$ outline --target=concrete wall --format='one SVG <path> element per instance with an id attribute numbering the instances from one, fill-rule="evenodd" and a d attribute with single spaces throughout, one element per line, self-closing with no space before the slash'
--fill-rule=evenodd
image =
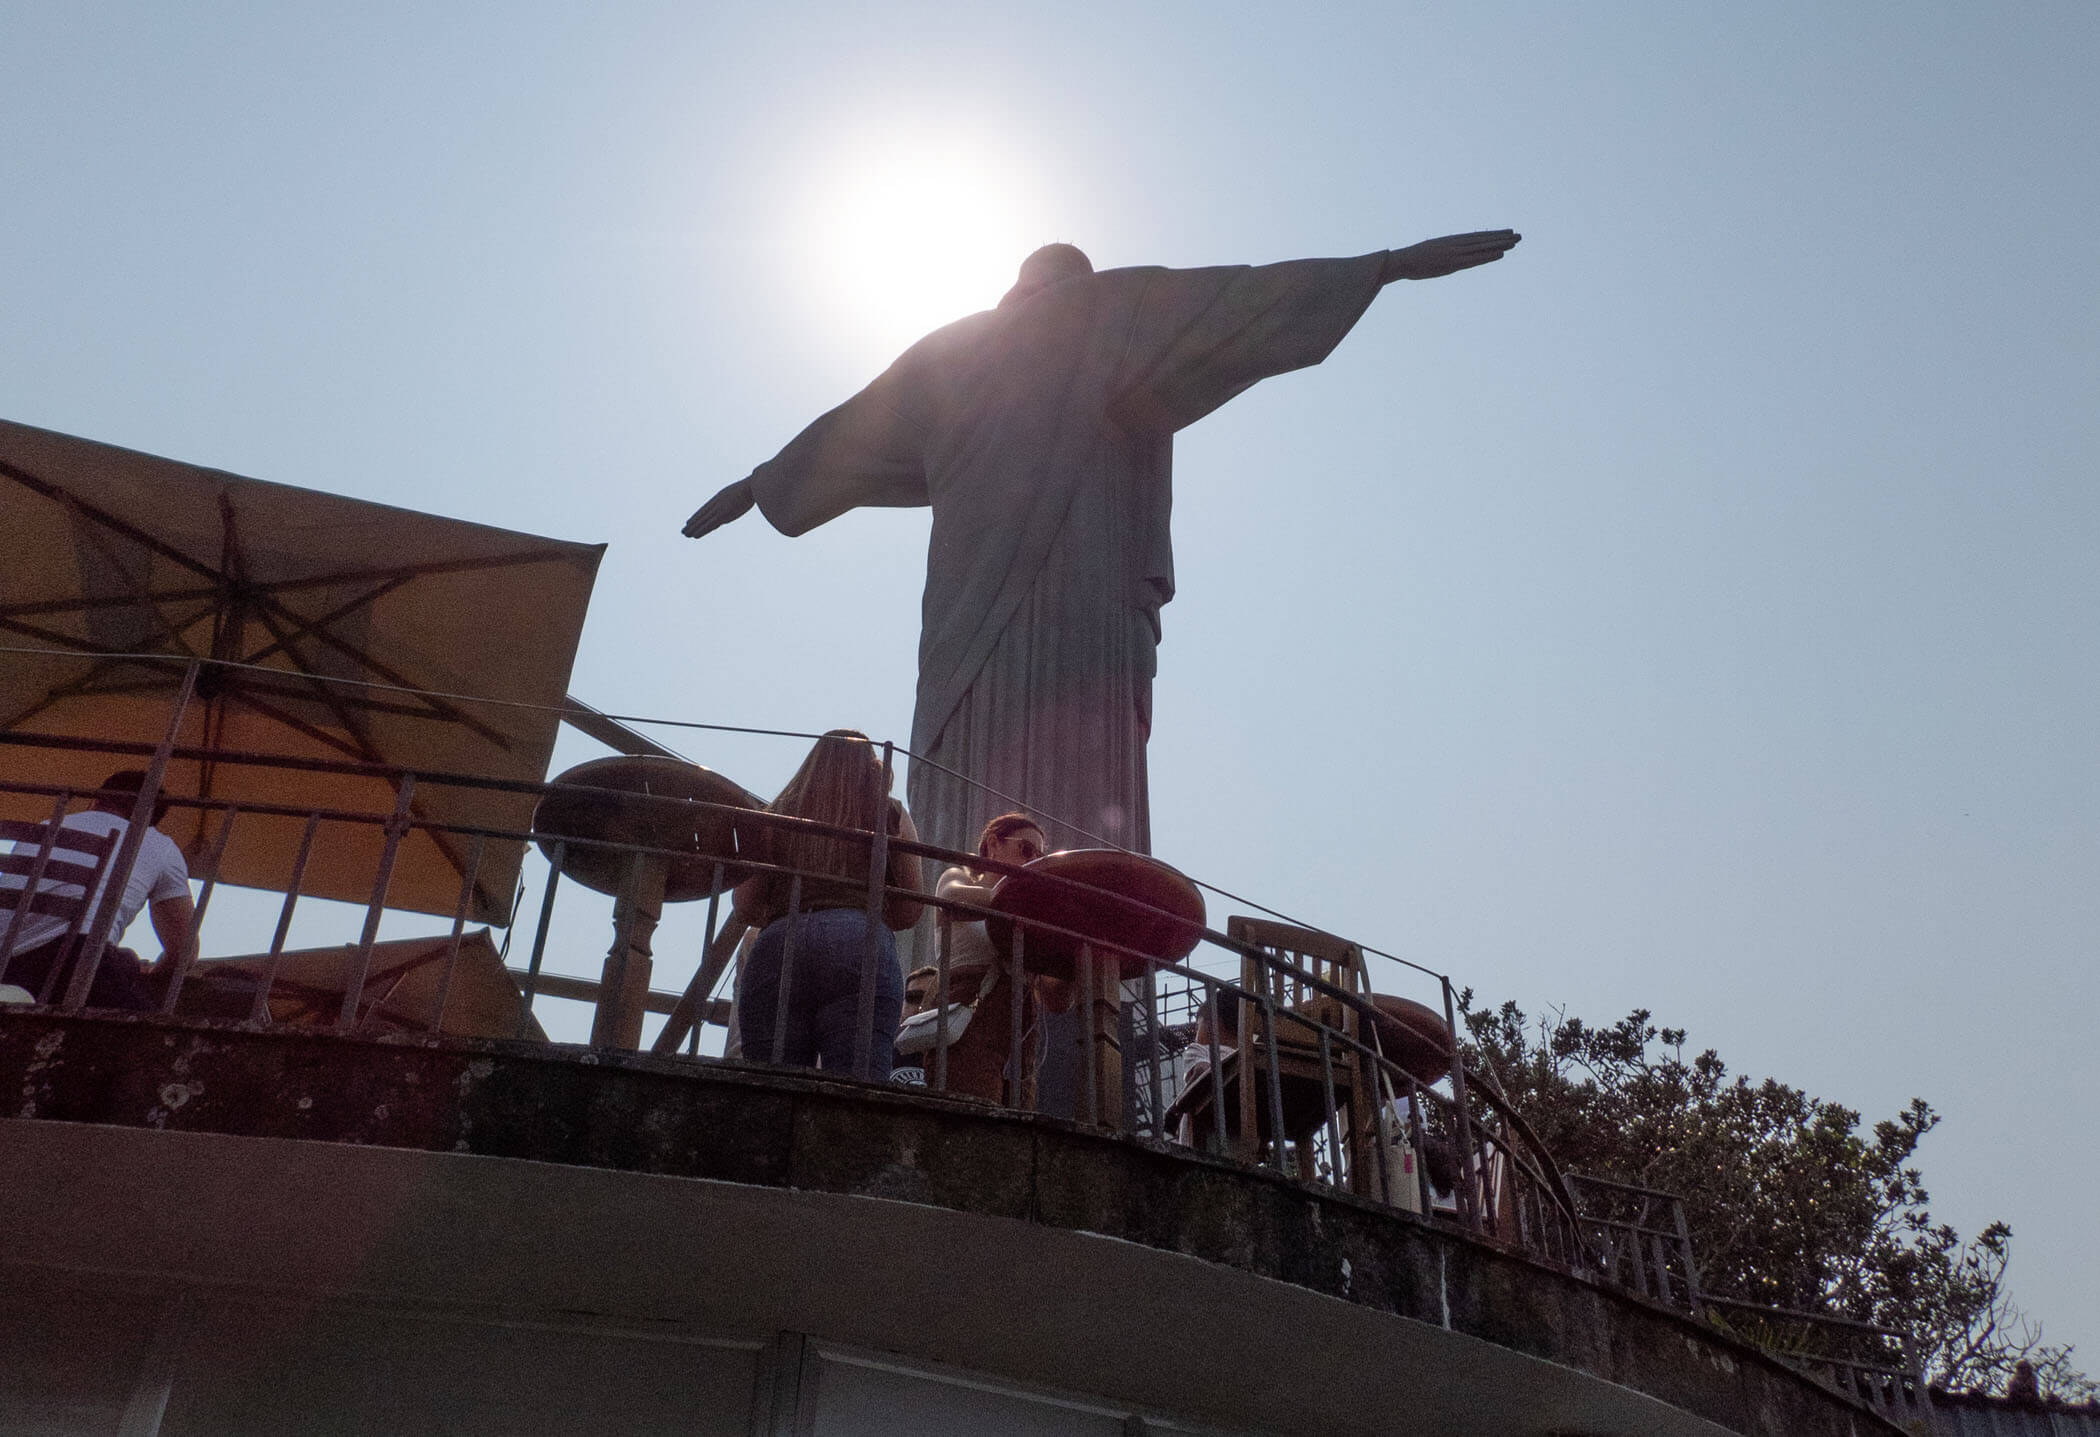
<path id="1" fill-rule="evenodd" d="M 1678 1315 L 1436 1226 L 1339 1195 L 1167 1148 L 954 1100 L 735 1065 L 493 1044 L 380 1043 L 123 1019 L 0 1015 L 0 1196 L 18 1239 L 3 1258 L 119 1305 L 136 1288 L 205 1303 L 356 1302 L 402 1316 L 374 1325 L 327 1317 L 330 1350 L 385 1353 L 390 1370 L 413 1363 L 380 1333 L 476 1330 L 458 1341 L 540 1370 L 544 1340 L 480 1332 L 596 1331 L 566 1353 L 642 1331 L 697 1372 L 731 1373 L 793 1333 L 915 1371 L 944 1366 L 1126 1419 L 1132 1412 L 1235 1430 L 1491 1433 L 1865 1433 L 1894 1430 L 1803 1377 Z M 148 1363 L 149 1347 L 110 1361 Z"/>

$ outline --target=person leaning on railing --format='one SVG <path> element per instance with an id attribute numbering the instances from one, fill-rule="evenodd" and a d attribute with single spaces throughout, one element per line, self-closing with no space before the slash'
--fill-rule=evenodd
<path id="1" fill-rule="evenodd" d="M 734 899 L 737 914 L 761 932 L 742 975 L 739 1020 L 745 1058 L 851 1072 L 854 1066 L 863 980 L 874 984 L 874 1011 L 865 1076 L 883 1081 L 892 1071 L 903 989 L 893 932 L 911 927 L 923 909 L 921 864 L 917 856 L 889 850 L 881 923 L 870 933 L 868 911 L 868 841 L 760 824 L 749 856 L 790 872 L 762 872 L 738 885 Z M 768 811 L 872 834 L 879 824 L 894 838 L 916 843 L 917 833 L 903 805 L 887 793 L 887 777 L 872 743 L 858 731 L 842 729 L 823 734 Z M 780 1000 L 783 987 L 788 991 L 784 1017 Z M 799 911 L 791 922 L 790 897 Z"/>
<path id="2" fill-rule="evenodd" d="M 154 980 L 173 971 L 191 957 L 197 936 L 186 863 L 179 847 L 156 827 L 147 829 L 127 881 L 86 1001 L 89 1007 L 150 1011 L 156 1007 Z M 51 966 L 60 959 L 74 930 L 85 931 L 108 886 L 106 872 L 76 925 L 47 915 L 24 914 L 5 982 L 34 994 L 50 989 L 54 1003 L 62 997 L 66 974 L 51 982 Z M 106 778 L 91 810 L 64 816 L 60 828 L 101 836 L 123 836 L 146 774 L 127 769 Z M 164 951 L 158 966 L 149 969 L 135 952 L 115 944 L 144 908 Z M 14 907 L 4 890 L 22 888 L 24 879 L 0 877 L 0 929 L 4 929 Z M 43 881 L 39 889 L 67 896 L 81 895 L 81 886 Z M 164 819 L 168 803 L 160 800 L 151 818 L 154 826 Z M 59 840 L 53 856 L 79 858 Z M 16 853 L 34 852 L 35 844 L 17 843 Z M 67 970 L 86 960 L 77 952 Z"/>
<path id="3" fill-rule="evenodd" d="M 940 916 L 946 932 L 950 1006 L 969 1010 L 949 1013 L 945 1091 L 1026 1108 L 1033 1106 L 1037 1073 L 1042 1056 L 1036 1021 L 1040 1011 L 1065 1012 L 1072 1006 L 1071 985 L 1048 977 L 1029 977 L 1024 982 L 1019 1095 L 1008 1092 L 1007 1071 L 1014 1046 L 1010 955 L 997 951 L 982 920 L 973 920 L 944 908 Z M 1009 813 L 991 819 L 982 832 L 976 850 L 980 857 L 1019 866 L 1043 855 L 1047 844 L 1041 827 L 1025 814 Z M 958 864 L 947 869 L 936 883 L 935 896 L 946 902 L 988 907 L 1001 874 Z M 940 1009 L 938 966 L 915 970 L 909 986 L 923 992 L 922 1008 Z M 936 1015 L 914 1054 L 932 1078 L 938 1067 Z"/>

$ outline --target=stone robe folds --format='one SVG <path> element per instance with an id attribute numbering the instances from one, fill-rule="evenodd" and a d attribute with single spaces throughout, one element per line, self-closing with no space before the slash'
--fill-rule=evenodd
<path id="1" fill-rule="evenodd" d="M 1115 845 L 1150 851 L 1146 764 L 1160 607 L 1174 595 L 1169 529 L 1172 436 L 1263 378 L 1321 362 L 1377 295 L 1385 253 L 1356 258 L 1203 269 L 1129 268 L 1061 279 L 1016 302 L 946 325 L 914 345 L 862 392 L 817 420 L 749 478 L 757 506 L 778 531 L 794 537 L 859 505 L 933 508 L 912 745 L 908 801 L 927 841 L 969 851 L 988 817 L 1021 805 L 1039 812 L 1053 847 Z"/>

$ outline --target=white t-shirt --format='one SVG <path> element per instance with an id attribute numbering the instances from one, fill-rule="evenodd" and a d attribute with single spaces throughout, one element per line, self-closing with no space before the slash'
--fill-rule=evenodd
<path id="1" fill-rule="evenodd" d="M 998 953 L 989 937 L 983 920 L 970 920 L 957 916 L 949 925 L 949 960 L 951 968 L 991 964 L 1002 961 L 1004 955 Z M 963 898 L 982 904 L 971 869 L 956 865 L 943 872 L 936 886 L 937 895 Z M 949 892 L 952 885 L 966 887 L 970 890 L 966 895 Z M 935 946 L 933 962 L 937 962 L 939 949 Z"/>
<path id="2" fill-rule="evenodd" d="M 148 903 L 189 895 L 187 866 L 179 846 L 155 828 L 146 829 L 137 858 L 128 879 L 111 933 L 111 942 L 117 941 Z M 67 926 L 61 919 L 41 914 L 25 914 L 14 951 L 25 952 L 64 936 Z M 129 824 L 125 818 L 97 810 L 66 815 L 60 827 L 100 835 L 123 835 Z M 82 885 L 44 880 L 39 883 L 39 891 L 69 896 L 81 895 Z M 106 868 L 93 900 L 89 902 L 76 928 L 87 929 L 109 879 Z M 63 838 L 53 850 L 53 857 L 91 865 L 92 856 L 65 848 Z M 22 888 L 25 877 L 0 873 L 0 890 Z M 0 935 L 12 917 L 12 902 L 0 900 Z M 38 850 L 35 844 L 17 843 L 13 851 L 32 855 Z"/>

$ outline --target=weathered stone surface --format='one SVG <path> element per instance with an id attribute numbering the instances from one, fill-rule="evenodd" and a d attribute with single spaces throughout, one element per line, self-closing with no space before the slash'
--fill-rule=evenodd
<path id="1" fill-rule="evenodd" d="M 1093 1233 L 1215 1263 L 1460 1333 L 1634 1389 L 1735 1431 L 1783 1437 L 1899 1430 L 1763 1355 L 1677 1313 L 1422 1219 L 1172 1147 L 961 1100 L 752 1065 L 486 1041 L 367 1040 L 146 1018 L 0 1012 L 0 1116 L 455 1152 L 894 1200 Z"/>

